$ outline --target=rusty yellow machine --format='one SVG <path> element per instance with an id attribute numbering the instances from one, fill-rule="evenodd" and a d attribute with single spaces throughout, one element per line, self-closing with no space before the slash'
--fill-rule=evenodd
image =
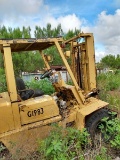
<path id="1" fill-rule="evenodd" d="M 91 134 L 95 134 L 94 133 L 98 127 L 98 125 L 103 117 L 108 116 L 107 103 L 97 98 L 98 91 L 96 85 L 95 53 L 94 52 L 94 41 L 93 34 L 89 33 L 80 33 L 79 35 L 70 39 L 65 41 L 61 38 L 56 38 L 36 39 L 32 38 L 28 39 L 0 39 L 0 50 L 3 55 L 6 78 L 8 91 L 6 92 L 0 93 L 0 140 L 8 149 L 12 149 L 11 144 L 14 143 L 17 148 L 21 148 L 28 147 L 32 152 L 32 147 L 36 145 L 36 139 L 38 138 L 42 139 L 48 135 L 51 128 L 51 123 L 57 123 L 64 127 L 73 127 L 79 130 L 86 127 Z M 12 58 L 12 53 L 24 51 L 35 51 L 38 50 L 43 59 L 47 69 L 41 77 L 41 79 L 49 77 L 55 89 L 55 93 L 52 95 L 44 95 L 42 91 L 33 91 L 33 93 L 28 89 L 24 89 L 17 88 L 17 82 L 14 74 Z M 55 54 L 59 54 L 67 71 L 68 72 L 72 82 L 72 85 L 69 85 L 64 82 L 60 73 L 56 71 L 51 69 L 49 63 L 51 59 L 50 55 L 45 55 L 43 50 L 53 46 L 57 47 L 58 52 Z M 69 65 L 68 61 L 68 56 L 71 60 Z"/>

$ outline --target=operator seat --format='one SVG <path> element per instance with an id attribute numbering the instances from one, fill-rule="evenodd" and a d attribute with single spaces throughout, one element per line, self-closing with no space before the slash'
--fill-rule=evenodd
<path id="1" fill-rule="evenodd" d="M 25 83 L 24 83 L 23 79 L 22 79 L 18 77 L 17 76 L 16 81 L 17 91 L 19 95 L 22 100 L 26 100 L 30 98 L 36 97 L 44 95 L 44 92 L 42 90 L 36 89 L 37 90 L 30 89 L 26 89 Z"/>

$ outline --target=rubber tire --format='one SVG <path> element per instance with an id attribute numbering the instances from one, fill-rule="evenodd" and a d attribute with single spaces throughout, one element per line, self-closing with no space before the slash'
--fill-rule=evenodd
<path id="1" fill-rule="evenodd" d="M 101 121 L 104 117 L 110 117 L 109 112 L 108 114 L 109 111 L 105 108 L 103 108 L 101 109 L 97 111 L 96 111 L 90 115 L 88 117 L 86 121 L 86 127 L 92 139 L 94 138 L 95 134 L 97 134 L 97 128 Z"/>

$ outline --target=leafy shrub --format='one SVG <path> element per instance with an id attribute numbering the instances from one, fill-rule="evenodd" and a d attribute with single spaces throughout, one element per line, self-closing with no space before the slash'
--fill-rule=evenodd
<path id="1" fill-rule="evenodd" d="M 39 141 L 39 151 L 42 155 L 43 156 L 42 159 L 49 160 L 70 160 L 75 158 L 76 157 L 82 160 L 83 154 L 82 147 L 88 144 L 89 142 L 89 138 L 88 140 L 89 135 L 85 129 L 82 131 L 76 130 L 72 128 L 68 128 L 64 129 L 62 127 L 54 126 L 52 131 L 51 131 L 49 136 L 44 140 L 42 141 L 43 142 Z"/>
<path id="2" fill-rule="evenodd" d="M 39 139 L 39 146 L 38 148 L 39 158 L 43 160 L 84 160 L 88 159 L 101 160 L 112 160 L 111 156 L 108 153 L 108 149 L 105 147 L 97 144 L 95 148 L 91 145 L 91 141 L 89 137 L 89 135 L 85 129 L 82 131 L 77 130 L 72 128 L 65 128 L 59 127 L 56 125 L 54 125 L 52 130 L 49 135 L 46 139 L 41 141 Z"/>
<path id="3" fill-rule="evenodd" d="M 100 124 L 102 125 L 100 127 L 103 134 L 104 134 L 104 138 L 108 141 L 109 140 L 111 147 L 115 148 L 116 149 L 120 149 L 120 119 L 116 118 L 108 120 L 108 118 L 105 118 L 101 121 L 103 121 L 105 125 Z"/>
<path id="4" fill-rule="evenodd" d="M 42 79 L 44 80 L 38 80 L 40 81 L 33 80 L 29 82 L 27 82 L 27 86 L 29 86 L 29 88 L 35 89 L 39 89 L 43 91 L 44 91 L 44 93 L 49 95 L 53 93 L 54 93 L 55 90 L 54 89 L 51 82 L 47 79 Z"/>

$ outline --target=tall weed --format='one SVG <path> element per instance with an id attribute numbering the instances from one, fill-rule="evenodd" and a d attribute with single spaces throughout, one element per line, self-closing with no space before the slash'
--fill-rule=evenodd
<path id="1" fill-rule="evenodd" d="M 110 73 L 106 73 L 108 74 L 102 74 L 98 75 L 97 80 L 98 88 L 103 89 L 106 91 L 110 91 L 118 89 L 119 91 L 120 87 L 120 73 L 116 74 Z"/>
<path id="2" fill-rule="evenodd" d="M 116 72 L 116 74 L 109 73 L 105 74 L 102 74 L 98 75 L 97 79 L 97 83 L 98 87 L 100 90 L 99 96 L 100 98 L 101 99 L 108 102 L 109 103 L 109 107 L 112 109 L 114 109 L 119 112 L 120 110 L 120 72 Z"/>

